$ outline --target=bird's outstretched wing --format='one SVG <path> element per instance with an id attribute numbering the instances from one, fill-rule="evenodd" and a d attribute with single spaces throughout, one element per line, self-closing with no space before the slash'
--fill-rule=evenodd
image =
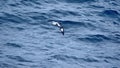
<path id="1" fill-rule="evenodd" d="M 59 29 L 60 27 L 60 31 L 64 36 L 64 29 L 62 25 L 61 24 L 61 23 L 53 21 L 52 24 L 58 27 Z"/>

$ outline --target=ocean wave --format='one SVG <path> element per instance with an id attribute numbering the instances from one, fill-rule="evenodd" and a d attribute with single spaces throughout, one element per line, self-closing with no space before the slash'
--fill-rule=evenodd
<path id="1" fill-rule="evenodd" d="M 106 41 L 104 40 L 110 41 L 112 39 L 104 35 L 88 35 L 87 37 L 83 38 L 77 38 L 82 41 L 92 42 L 95 43 L 93 42 L 97 42 Z"/>
<path id="2" fill-rule="evenodd" d="M 78 38 L 78 40 L 89 42 L 94 42 L 92 43 L 99 42 L 105 42 L 109 41 L 117 43 L 120 43 L 120 39 L 119 38 L 120 36 L 118 35 L 109 35 L 107 36 L 98 34 L 96 35 L 88 35 L 82 38 Z"/>
<path id="3" fill-rule="evenodd" d="M 96 56 L 99 58 L 103 58 L 107 60 L 111 59 L 109 60 L 115 60 L 119 61 L 120 59 L 118 57 L 112 56 Z"/>
<path id="4" fill-rule="evenodd" d="M 14 0 L 16 1 L 8 0 L 1 0 L 0 3 L 0 36 L 0 68 L 97 68 L 107 68 L 105 67 L 114 68 L 114 67 L 119 68 L 120 66 L 120 58 L 119 60 L 120 52 L 120 45 L 119 47 L 120 41 L 120 15 L 119 4 L 120 2 L 117 0 Z M 58 28 L 52 25 L 52 21 L 60 22 L 62 25 L 65 31 L 65 35 L 61 35 L 59 28 Z"/>
<path id="5" fill-rule="evenodd" d="M 26 19 L 17 15 L 12 14 L 3 12 L 1 13 L 4 15 L 0 16 L 0 20 L 1 20 L 6 23 L 7 22 L 8 24 L 8 22 L 20 24 L 22 23 L 26 23 L 30 21 Z"/>
<path id="6" fill-rule="evenodd" d="M 94 58 L 79 58 L 74 56 L 62 55 L 55 55 L 50 57 L 54 58 L 52 59 L 56 59 L 61 61 L 70 62 L 98 62 L 100 61 Z"/>
<path id="7" fill-rule="evenodd" d="M 113 18 L 119 18 L 120 15 L 117 10 L 105 10 L 99 15 L 107 16 Z"/>
<path id="8" fill-rule="evenodd" d="M 52 9 L 54 10 L 50 10 L 52 14 L 53 13 L 56 15 L 60 15 L 65 16 L 72 15 L 75 16 L 73 15 L 77 16 L 81 16 L 80 15 L 78 12 L 72 11 L 60 10 Z"/>
<path id="9" fill-rule="evenodd" d="M 16 66 L 8 63 L 3 62 L 5 63 L 1 62 L 0 63 L 0 67 L 3 68 L 18 68 Z"/>
<path id="10" fill-rule="evenodd" d="M 32 62 L 32 61 L 25 59 L 20 56 L 7 55 L 5 56 L 8 57 L 10 59 L 17 60 L 15 61 L 22 62 Z"/>
<path id="11" fill-rule="evenodd" d="M 73 3 L 79 3 L 90 2 L 95 2 L 97 0 L 65 0 L 62 2 Z"/>
<path id="12" fill-rule="evenodd" d="M 16 43 L 7 43 L 4 45 L 11 47 L 21 48 L 22 46 Z"/>

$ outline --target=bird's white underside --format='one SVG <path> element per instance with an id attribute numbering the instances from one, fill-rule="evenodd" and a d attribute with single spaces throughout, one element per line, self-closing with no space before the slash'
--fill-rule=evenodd
<path id="1" fill-rule="evenodd" d="M 62 33 L 64 30 L 63 28 L 60 29 Z"/>

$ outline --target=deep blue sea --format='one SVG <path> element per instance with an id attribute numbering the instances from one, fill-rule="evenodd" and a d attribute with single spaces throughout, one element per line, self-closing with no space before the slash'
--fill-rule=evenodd
<path id="1" fill-rule="evenodd" d="M 0 0 L 0 68 L 120 68 L 120 0 Z M 60 22 L 63 26 L 65 30 L 65 35 L 62 35 L 57 27 L 52 25 L 52 21 Z"/>

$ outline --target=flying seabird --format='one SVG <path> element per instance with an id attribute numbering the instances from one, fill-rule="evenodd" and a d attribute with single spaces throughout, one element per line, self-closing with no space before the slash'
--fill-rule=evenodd
<path id="1" fill-rule="evenodd" d="M 62 25 L 61 24 L 61 23 L 53 21 L 52 23 L 55 27 L 56 26 L 60 28 L 60 32 L 64 35 L 64 29 Z"/>

